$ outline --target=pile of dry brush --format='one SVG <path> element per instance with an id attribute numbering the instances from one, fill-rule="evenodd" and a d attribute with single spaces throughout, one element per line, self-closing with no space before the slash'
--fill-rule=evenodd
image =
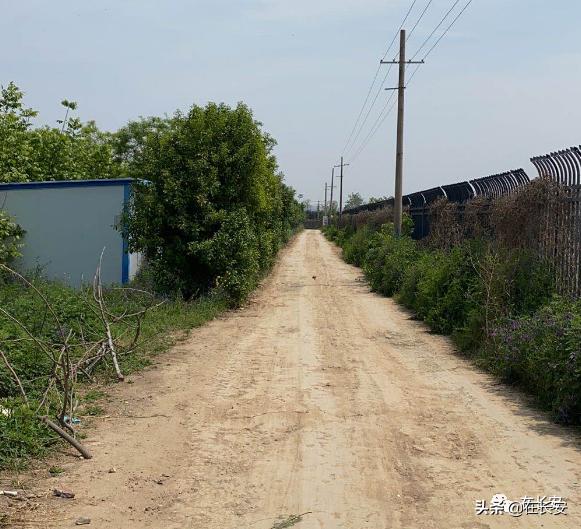
<path id="1" fill-rule="evenodd" d="M 26 406 L 45 424 L 73 446 L 86 458 L 92 458 L 91 454 L 76 438 L 73 418 L 78 405 L 77 390 L 80 376 L 91 380 L 96 369 L 104 362 L 111 362 L 119 381 L 123 381 L 124 377 L 119 364 L 119 356 L 131 354 L 137 347 L 141 333 L 143 321 L 149 311 L 162 304 L 151 294 L 145 291 L 131 288 L 119 288 L 127 294 L 138 293 L 147 301 L 138 310 L 131 312 L 127 310 L 120 314 L 110 312 L 105 299 L 101 277 L 102 256 L 93 281 L 91 299 L 86 300 L 87 308 L 95 314 L 100 322 L 101 336 L 96 337 L 93 329 L 90 339 L 81 326 L 76 330 L 63 325 L 56 311 L 47 296 L 29 280 L 6 265 L 0 264 L 0 269 L 14 277 L 30 290 L 32 294 L 38 298 L 46 309 L 47 315 L 53 319 L 57 332 L 54 340 L 49 341 L 36 335 L 34 331 L 4 308 L 0 307 L 0 313 L 19 327 L 28 340 L 47 358 L 51 367 L 40 398 L 31 399 L 9 356 L 2 348 L 0 342 L 0 358 L 14 381 Z"/>

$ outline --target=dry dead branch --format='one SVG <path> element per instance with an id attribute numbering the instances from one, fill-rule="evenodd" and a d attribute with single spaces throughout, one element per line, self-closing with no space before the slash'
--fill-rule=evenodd
<path id="1" fill-rule="evenodd" d="M 38 336 L 29 327 L 4 308 L 0 307 L 0 314 L 16 325 L 25 334 L 24 338 L 8 338 L 0 343 L 13 343 L 19 341 L 28 341 L 46 356 L 50 363 L 49 373 L 33 380 L 25 380 L 18 373 L 6 352 L 0 348 L 0 356 L 27 407 L 32 408 L 32 400 L 25 389 L 31 384 L 46 378 L 39 401 L 34 402 L 34 412 L 38 419 L 69 443 L 87 459 L 92 457 L 90 452 L 76 440 L 73 419 L 78 403 L 76 397 L 79 374 L 90 378 L 100 364 L 109 365 L 106 359 L 110 358 L 118 380 L 123 381 L 124 377 L 118 359 L 120 354 L 128 355 L 137 348 L 141 333 L 143 320 L 149 311 L 160 306 L 164 301 L 158 302 L 153 294 L 139 289 L 121 288 L 124 292 L 139 294 L 147 297 L 141 309 L 130 311 L 128 307 L 120 314 L 114 314 L 107 306 L 101 275 L 104 250 L 102 251 L 93 282 L 92 295 L 86 299 L 87 308 L 97 317 L 101 324 L 101 329 L 83 328 L 81 321 L 77 330 L 67 328 L 62 324 L 55 309 L 48 298 L 34 284 L 19 273 L 2 264 L 0 268 L 9 273 L 28 288 L 42 303 L 45 308 L 45 314 L 53 319 L 58 332 L 57 341 L 47 340 Z M 57 423 L 51 419 L 50 414 L 57 418 Z M 124 298 L 129 301 L 127 294 Z"/>

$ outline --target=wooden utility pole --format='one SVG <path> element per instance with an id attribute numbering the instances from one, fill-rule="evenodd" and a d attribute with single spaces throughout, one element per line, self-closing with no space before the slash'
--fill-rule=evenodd
<path id="1" fill-rule="evenodd" d="M 406 29 L 400 30 L 400 45 L 399 60 L 395 61 L 381 61 L 382 64 L 399 64 L 398 101 L 397 134 L 396 159 L 395 184 L 394 215 L 394 228 L 396 236 L 400 236 L 402 231 L 402 213 L 403 207 L 402 200 L 403 178 L 404 144 L 404 119 L 405 97 L 405 80 L 406 64 L 423 64 L 424 61 L 406 61 Z"/>
<path id="2" fill-rule="evenodd" d="M 344 168 L 343 156 L 341 156 L 340 173 L 340 199 L 339 212 L 339 216 L 340 220 L 342 217 L 343 206 L 342 208 L 343 201 L 343 197 L 342 193 L 343 187 L 343 166 Z"/>
<path id="3" fill-rule="evenodd" d="M 339 214 L 339 218 L 342 218 L 343 206 L 342 208 L 343 200 L 342 202 L 343 197 L 342 193 L 343 183 L 343 178 L 344 174 L 343 171 L 344 167 L 346 167 L 350 165 L 351 164 L 346 164 L 345 165 L 343 155 L 341 158 L 341 162 L 340 164 L 335 166 L 335 168 L 340 168 L 340 193 Z"/>
<path id="4" fill-rule="evenodd" d="M 396 163 L 395 186 L 394 223 L 396 236 L 400 236 L 402 229 L 402 211 L 403 207 L 402 200 L 403 160 L 404 138 L 404 118 L 405 96 L 405 57 L 406 51 L 405 47 L 406 41 L 406 31 L 402 29 L 400 33 L 399 77 L 398 88 L 398 104 L 397 127 Z"/>
<path id="5" fill-rule="evenodd" d="M 335 186 L 334 185 L 334 175 L 335 167 L 333 167 L 332 170 L 331 188 L 330 195 L 330 218 L 332 217 L 333 211 L 333 190 Z"/>

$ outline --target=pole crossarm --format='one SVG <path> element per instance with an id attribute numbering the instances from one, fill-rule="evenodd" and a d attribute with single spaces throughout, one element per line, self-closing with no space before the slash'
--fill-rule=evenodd
<path id="1" fill-rule="evenodd" d="M 404 61 L 395 60 L 391 61 L 386 61 L 382 60 L 381 59 L 380 64 L 425 64 L 425 60 L 417 61 L 410 61 L 412 60 Z"/>

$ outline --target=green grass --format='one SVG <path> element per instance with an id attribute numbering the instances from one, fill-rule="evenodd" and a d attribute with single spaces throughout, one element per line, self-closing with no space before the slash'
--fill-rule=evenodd
<path id="1" fill-rule="evenodd" d="M 81 414 L 87 416 L 101 416 L 105 413 L 105 409 L 101 406 L 98 404 L 93 404 L 95 403 L 92 404 L 83 406 L 80 410 Z"/>
<path id="2" fill-rule="evenodd" d="M 104 391 L 99 389 L 94 389 L 87 391 L 83 397 L 83 401 L 87 403 L 97 401 L 102 399 L 106 397 L 107 395 L 108 394 Z"/>
<path id="3" fill-rule="evenodd" d="M 10 417 L 0 416 L 0 468 L 9 468 L 13 470 L 20 470 L 26 467 L 27 462 L 33 457 L 37 458 L 46 455 L 49 448 L 57 443 L 57 439 L 53 433 L 42 425 L 40 421 L 34 417 L 29 409 L 21 405 L 17 407 L 16 403 L 11 408 Z"/>
<path id="4" fill-rule="evenodd" d="M 222 296 L 214 295 L 189 302 L 171 299 L 149 312 L 143 322 L 138 346 L 127 355 L 123 347 L 127 328 L 125 324 L 113 325 L 113 334 L 119 337 L 120 346 L 119 359 L 122 371 L 126 376 L 151 364 L 154 357 L 167 350 L 189 330 L 199 326 L 214 318 L 229 307 L 229 301 Z M 21 469 L 32 459 L 44 456 L 59 440 L 23 404 L 16 385 L 5 366 L 0 361 L 0 468 Z M 51 367 L 46 357 L 19 326 L 0 313 L 0 345 L 18 374 L 32 403 L 39 400 Z M 102 324 L 90 305 L 90 290 L 73 290 L 60 283 L 33 277 L 34 284 L 50 301 L 64 328 L 77 330 L 77 336 L 81 328 L 88 340 L 103 336 Z M 31 333 L 48 342 L 58 340 L 58 328 L 40 299 L 28 288 L 9 278 L 0 276 L 0 306 L 24 323 Z M 111 365 L 105 364 L 93 373 L 95 380 L 84 379 L 79 388 L 80 404 L 77 414 L 83 416 L 95 416 L 104 414 L 103 401 L 107 395 L 102 386 L 115 378 Z M 143 299 L 141 295 L 110 289 L 105 294 L 109 310 L 116 315 L 140 309 Z"/>
<path id="5" fill-rule="evenodd" d="M 62 467 L 56 466 L 51 466 L 48 470 L 49 474 L 52 476 L 57 476 L 63 473 L 64 473 L 64 469 Z"/>
<path id="6" fill-rule="evenodd" d="M 274 523 L 271 529 L 286 529 L 294 526 L 302 521 L 304 515 L 309 513 L 304 513 L 299 515 L 291 515 L 287 518 L 280 521 Z"/>

